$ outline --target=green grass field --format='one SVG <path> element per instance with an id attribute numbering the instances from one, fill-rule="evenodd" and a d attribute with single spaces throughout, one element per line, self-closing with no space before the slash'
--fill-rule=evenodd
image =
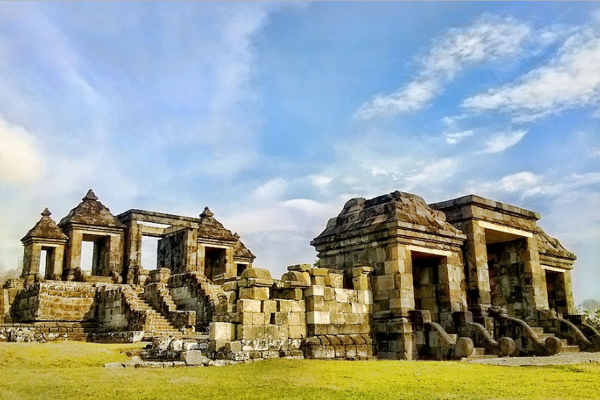
<path id="1" fill-rule="evenodd" d="M 536 367 L 502 367 L 453 362 L 421 362 L 381 361 L 355 362 L 300 360 L 272 360 L 243 365 L 215 367 L 148 369 L 104 369 L 103 363 L 128 360 L 125 351 L 138 348 L 142 345 L 113 345 L 76 342 L 56 342 L 47 344 L 25 343 L 0 343 L 0 399 L 7 399 L 218 399 L 431 399 L 600 399 L 600 364 Z"/>

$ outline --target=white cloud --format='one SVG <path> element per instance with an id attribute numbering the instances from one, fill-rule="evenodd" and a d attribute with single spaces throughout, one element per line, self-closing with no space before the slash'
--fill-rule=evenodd
<path id="1" fill-rule="evenodd" d="M 253 197 L 259 200 L 278 199 L 282 197 L 288 185 L 286 181 L 280 177 L 278 178 L 272 179 L 263 184 L 254 190 Z"/>
<path id="2" fill-rule="evenodd" d="M 361 106 L 354 116 L 360 119 L 368 119 L 381 115 L 392 115 L 419 110 L 427 104 L 441 90 L 443 83 L 452 79 L 466 67 L 503 58 L 512 57 L 522 52 L 524 44 L 530 33 L 529 25 L 511 18 L 503 18 L 485 15 L 467 27 L 450 29 L 442 36 L 433 41 L 433 46 L 418 62 L 423 67 L 417 78 L 395 92 L 387 95 L 379 94 Z"/>
<path id="3" fill-rule="evenodd" d="M 460 114 L 462 115 L 448 116 L 442 118 L 442 122 L 450 127 L 452 127 L 455 125 L 456 121 L 458 121 L 467 117 L 467 114 Z"/>
<path id="4" fill-rule="evenodd" d="M 573 36 L 567 40 L 560 50 L 559 55 L 548 64 L 533 70 L 522 77 L 518 82 L 490 90 L 487 92 L 470 97 L 463 102 L 463 106 L 474 111 L 499 111 L 511 114 L 517 122 L 531 121 L 550 114 L 555 114 L 567 109 L 588 106 L 597 104 L 600 99 L 600 39 L 591 32 L 585 32 Z"/>
<path id="5" fill-rule="evenodd" d="M 381 115 L 392 115 L 419 110 L 431 100 L 440 89 L 440 84 L 434 80 L 413 81 L 399 90 L 389 95 L 376 95 L 370 102 L 363 104 L 357 112 L 355 116 L 361 119 L 369 119 Z"/>
<path id="6" fill-rule="evenodd" d="M 445 137 L 446 143 L 451 144 L 456 144 L 463 140 L 464 138 L 468 137 L 473 136 L 474 132 L 471 130 L 467 130 L 465 131 L 450 133 L 448 133 L 444 135 Z"/>
<path id="7" fill-rule="evenodd" d="M 28 133 L 25 129 L 20 126 L 10 124 L 0 116 L 0 180 L 12 184 L 28 184 L 37 180 L 43 175 L 45 159 L 36 137 Z"/>
<path id="8" fill-rule="evenodd" d="M 470 181 L 468 192 L 483 193 L 487 196 L 505 193 L 514 194 L 519 194 L 520 199 L 535 196 L 554 196 L 559 195 L 587 187 L 597 186 L 600 182 L 600 173 L 572 174 L 553 180 L 529 171 L 525 171 L 505 176 L 499 180 L 475 184 Z"/>
<path id="9" fill-rule="evenodd" d="M 310 178 L 312 185 L 320 189 L 324 189 L 326 187 L 332 182 L 332 178 L 324 175 L 312 175 L 314 176 L 310 176 Z"/>
<path id="10" fill-rule="evenodd" d="M 489 153 L 488 154 L 501 152 L 513 146 L 519 142 L 523 138 L 527 132 L 526 130 L 519 130 L 515 131 L 500 132 L 486 143 L 486 149 L 481 152 L 485 153 Z"/>
<path id="11" fill-rule="evenodd" d="M 444 158 L 437 161 L 429 163 L 418 173 L 406 178 L 405 180 L 408 185 L 408 189 L 411 190 L 415 187 L 423 185 L 432 185 L 440 181 L 448 179 L 456 173 L 459 167 L 458 160 L 453 158 Z"/>

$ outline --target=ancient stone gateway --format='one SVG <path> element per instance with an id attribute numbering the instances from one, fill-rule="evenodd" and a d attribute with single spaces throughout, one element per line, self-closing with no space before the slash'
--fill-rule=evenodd
<path id="1" fill-rule="evenodd" d="M 317 264 L 295 264 L 279 279 L 273 279 L 269 271 L 253 267 L 254 255 L 242 243 L 239 236 L 224 228 L 207 208 L 196 218 L 132 209 L 114 217 L 91 190 L 75 208 L 56 225 L 46 208 L 37 224 L 23 237 L 24 261 L 22 278 L 5 282 L 0 299 L 5 336 L 15 337 L 15 329 L 28 332 L 29 337 L 84 339 L 102 341 L 129 341 L 166 337 L 172 341 L 155 340 L 157 347 L 147 353 L 150 358 L 175 357 L 170 343 L 176 338 L 181 359 L 199 359 L 184 350 L 195 349 L 208 357 L 235 360 L 282 357 L 340 359 L 452 359 L 468 357 L 519 355 L 548 355 L 563 351 L 600 351 L 600 334 L 575 313 L 570 276 L 576 257 L 537 226 L 538 213 L 472 195 L 429 205 L 419 196 L 398 191 L 371 199 L 351 198 L 337 217 L 331 218 L 323 232 L 311 242 L 319 254 Z M 141 243 L 145 236 L 158 237 L 157 270 L 147 270 L 142 266 Z M 81 243 L 93 242 L 92 271 L 81 270 Z"/>

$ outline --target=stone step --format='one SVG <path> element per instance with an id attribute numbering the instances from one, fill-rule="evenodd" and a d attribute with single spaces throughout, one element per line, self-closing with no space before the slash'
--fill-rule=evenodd
<path id="1" fill-rule="evenodd" d="M 541 334 L 537 334 L 538 338 L 543 342 L 544 341 L 548 338 L 550 337 L 554 337 L 557 335 L 550 333 L 539 333 Z"/>
<path id="2" fill-rule="evenodd" d="M 474 350 L 471 356 L 481 356 L 485 355 L 485 348 L 474 348 Z"/>
<path id="3" fill-rule="evenodd" d="M 534 327 L 532 326 L 531 328 L 537 335 L 544 334 L 544 328 L 542 327 Z"/>
<path id="4" fill-rule="evenodd" d="M 497 357 L 499 356 L 491 354 L 493 355 L 472 355 L 468 357 L 465 357 L 461 358 L 461 361 L 467 361 L 479 359 L 492 359 L 499 358 Z"/>
<path id="5" fill-rule="evenodd" d="M 580 350 L 579 346 L 575 345 L 563 345 L 562 349 L 561 349 L 560 353 L 576 353 L 580 352 Z"/>

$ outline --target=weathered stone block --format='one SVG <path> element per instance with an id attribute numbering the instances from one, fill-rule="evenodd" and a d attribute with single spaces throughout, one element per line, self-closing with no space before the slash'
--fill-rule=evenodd
<path id="1" fill-rule="evenodd" d="M 306 297 L 315 296 L 324 296 L 325 291 L 325 287 L 321 285 L 315 285 L 308 287 L 305 291 L 305 295 Z"/>
<path id="2" fill-rule="evenodd" d="M 294 301 L 292 304 L 291 311 L 294 312 L 305 312 L 306 310 L 306 305 L 304 300 L 300 300 L 298 301 Z"/>
<path id="3" fill-rule="evenodd" d="M 309 311 L 311 312 L 307 312 L 307 323 L 310 324 L 329 324 L 330 322 L 330 316 L 328 312 L 320 311 Z"/>
<path id="4" fill-rule="evenodd" d="M 335 300 L 341 303 L 348 303 L 349 301 L 349 292 L 351 292 L 351 290 L 350 289 L 346 289 L 336 288 L 335 291 Z"/>
<path id="5" fill-rule="evenodd" d="M 334 288 L 343 288 L 343 284 L 344 278 L 342 274 L 332 273 L 330 273 L 325 276 L 325 285 Z"/>
<path id="6" fill-rule="evenodd" d="M 277 310 L 277 302 L 274 300 L 269 300 L 267 301 L 263 301 L 262 304 L 262 312 L 265 313 L 275 313 Z"/>
<path id="7" fill-rule="evenodd" d="M 303 297 L 303 293 L 302 289 L 298 288 L 289 288 L 285 289 L 281 289 L 278 291 L 279 295 L 279 297 L 283 299 L 296 300 L 301 300 Z"/>
<path id="8" fill-rule="evenodd" d="M 262 303 L 260 300 L 246 299 L 241 299 L 237 302 L 238 312 L 247 312 L 258 313 L 262 311 Z"/>
<path id="9" fill-rule="evenodd" d="M 282 279 L 285 288 L 304 287 L 308 287 L 310 284 L 309 277 L 305 274 L 301 272 L 297 271 L 290 271 L 283 274 Z"/>
<path id="10" fill-rule="evenodd" d="M 325 311 L 325 309 L 324 304 L 325 306 L 324 296 L 311 296 L 306 298 L 306 310 L 309 311 Z"/>
<path id="11" fill-rule="evenodd" d="M 294 339 L 300 339 L 307 336 L 306 325 L 291 326 L 291 325 L 288 327 L 289 331 L 289 338 Z"/>
<path id="12" fill-rule="evenodd" d="M 307 272 L 311 270 L 312 269 L 312 265 L 310 264 L 295 264 L 297 265 L 292 265 L 287 267 L 288 271 L 294 271 Z"/>
<path id="13" fill-rule="evenodd" d="M 290 312 L 292 308 L 292 300 L 276 299 L 277 307 L 277 311 L 282 312 Z"/>
<path id="14" fill-rule="evenodd" d="M 384 275 L 382 276 L 375 276 L 371 279 L 373 279 L 373 289 L 380 292 L 383 291 L 393 290 L 395 288 L 394 279 L 393 275 Z"/>
<path id="15" fill-rule="evenodd" d="M 249 268 L 243 271 L 238 282 L 239 287 L 246 288 L 255 287 L 255 286 L 268 288 L 272 286 L 274 282 L 270 273 L 268 270 L 259 268 Z"/>
<path id="16" fill-rule="evenodd" d="M 325 277 L 323 276 L 311 276 L 311 284 L 314 285 L 325 285 Z"/>
<path id="17" fill-rule="evenodd" d="M 237 291 L 238 289 L 238 282 L 236 281 L 231 281 L 229 282 L 225 282 L 222 286 L 223 290 L 226 291 Z"/>
<path id="18" fill-rule="evenodd" d="M 213 341 L 214 340 L 221 340 L 230 341 L 235 340 L 236 332 L 235 325 L 231 323 L 219 322 L 211 322 L 209 325 L 209 340 Z"/>
<path id="19" fill-rule="evenodd" d="M 330 314 L 330 319 L 331 323 L 336 324 L 344 324 L 346 323 L 346 319 L 345 315 L 347 314 L 336 313 L 332 313 L 334 314 Z"/>
<path id="20" fill-rule="evenodd" d="M 265 300 L 269 300 L 269 287 L 260 287 L 255 286 L 251 287 L 243 287 L 239 289 L 239 295 L 240 299 L 246 299 Z"/>

